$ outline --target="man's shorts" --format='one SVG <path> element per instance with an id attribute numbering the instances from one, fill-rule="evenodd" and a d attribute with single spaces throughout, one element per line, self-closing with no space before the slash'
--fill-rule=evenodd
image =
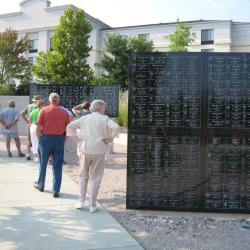
<path id="1" fill-rule="evenodd" d="M 17 133 L 3 133 L 4 138 L 8 139 L 8 140 L 17 138 L 18 136 L 19 138 L 19 134 Z"/>

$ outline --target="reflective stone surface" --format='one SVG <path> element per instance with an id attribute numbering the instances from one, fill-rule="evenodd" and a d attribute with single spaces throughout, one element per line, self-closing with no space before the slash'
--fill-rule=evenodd
<path id="1" fill-rule="evenodd" d="M 250 54 L 246 53 L 133 53 L 130 60 L 129 112 L 128 163 L 127 196 L 127 207 L 141 209 L 180 210 L 195 211 L 238 212 L 250 212 L 250 98 Z"/>
<path id="2" fill-rule="evenodd" d="M 72 106 L 82 103 L 83 100 L 86 100 L 90 102 L 96 99 L 104 100 L 107 104 L 107 115 L 111 117 L 118 117 L 119 93 L 119 86 L 109 85 L 86 86 L 70 85 L 36 85 L 32 84 L 30 87 L 30 93 L 31 99 L 35 95 L 39 95 L 43 100 L 47 101 L 50 93 L 56 92 L 60 95 L 61 101 L 61 105 L 66 108 L 70 110 L 74 107 Z"/>
<path id="3" fill-rule="evenodd" d="M 202 58 L 200 54 L 193 54 L 187 57 L 180 54 L 157 54 L 159 53 L 150 56 L 146 55 L 140 55 L 133 57 L 131 65 L 132 69 L 132 77 L 130 98 L 132 109 L 130 123 L 130 128 L 144 128 L 161 127 L 200 128 L 201 124 L 201 98 L 202 64 L 201 62 Z"/>

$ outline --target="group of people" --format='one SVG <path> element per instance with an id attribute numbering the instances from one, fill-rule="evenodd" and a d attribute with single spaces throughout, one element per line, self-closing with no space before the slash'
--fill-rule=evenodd
<path id="1" fill-rule="evenodd" d="M 79 199 L 75 205 L 76 210 L 84 208 L 88 183 L 90 180 L 90 187 L 89 196 L 90 194 L 89 208 L 92 213 L 97 211 L 96 202 L 99 189 L 104 171 L 104 162 L 106 154 L 108 150 L 108 145 L 119 132 L 119 126 L 105 114 L 106 104 L 103 100 L 95 100 L 91 103 L 85 102 L 73 108 L 72 111 L 74 115 L 66 109 L 60 106 L 60 96 L 56 93 L 51 93 L 49 97 L 49 104 L 45 107 L 45 102 L 38 96 L 34 96 L 32 104 L 28 105 L 25 109 L 21 111 L 21 116 L 27 124 L 28 131 L 27 160 L 31 160 L 31 148 L 34 155 L 34 161 L 40 163 L 38 177 L 33 186 L 42 193 L 44 191 L 47 165 L 50 159 L 52 161 L 53 177 L 53 184 L 52 191 L 54 199 L 60 197 L 60 191 L 62 179 L 62 170 L 64 155 L 64 144 L 68 137 L 70 137 L 77 141 L 77 151 L 79 158 L 79 172 L 80 180 L 79 184 L 80 188 Z M 15 140 L 19 157 L 25 157 L 21 150 L 17 124 L 20 116 L 15 108 L 15 102 L 9 101 L 9 107 L 3 110 L 0 115 L 0 122 L 3 127 L 3 134 L 6 139 L 6 147 L 8 152 L 8 156 L 12 157 L 10 149 L 10 142 L 12 138 Z"/>

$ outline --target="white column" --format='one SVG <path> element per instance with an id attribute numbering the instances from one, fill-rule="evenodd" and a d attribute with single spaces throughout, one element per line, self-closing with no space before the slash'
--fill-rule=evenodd
<path id="1" fill-rule="evenodd" d="M 47 51 L 45 50 L 49 49 L 49 42 L 48 35 L 48 31 L 40 31 L 39 34 L 38 50 L 39 51 Z"/>
<path id="2" fill-rule="evenodd" d="M 88 63 L 93 70 L 95 71 L 95 63 L 96 63 L 100 62 L 98 61 L 99 45 L 99 30 L 94 29 L 94 30 L 91 31 L 90 37 L 88 42 L 91 47 L 92 45 L 92 49 L 89 54 L 90 54 L 89 58 L 88 59 Z"/>

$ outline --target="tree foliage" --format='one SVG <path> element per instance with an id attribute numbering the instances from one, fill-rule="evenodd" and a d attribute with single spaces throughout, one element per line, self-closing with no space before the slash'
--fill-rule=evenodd
<path id="1" fill-rule="evenodd" d="M 171 52 L 184 52 L 188 51 L 188 46 L 193 42 L 195 38 L 195 34 L 191 32 L 191 26 L 188 25 L 180 22 L 178 18 L 176 25 L 176 29 L 175 33 L 171 34 L 168 36 L 166 36 L 166 39 L 169 40 L 170 44 L 168 47 Z"/>
<path id="2" fill-rule="evenodd" d="M 143 37 L 136 37 L 130 38 L 124 37 L 118 34 L 112 34 L 106 36 L 105 43 L 107 52 L 101 61 L 101 63 L 96 65 L 102 70 L 102 77 L 112 83 L 120 84 L 122 92 L 128 89 L 128 70 L 129 56 L 131 52 L 146 52 L 151 51 L 154 49 L 153 45 L 153 41 L 148 41 Z"/>
<path id="3" fill-rule="evenodd" d="M 29 43 L 26 36 L 18 40 L 18 36 L 17 31 L 11 29 L 7 29 L 0 33 L 0 84 L 10 84 L 12 79 L 22 79 L 26 77 L 30 73 L 29 68 L 29 62 L 25 57 L 25 53 L 29 48 Z"/>
<path id="4" fill-rule="evenodd" d="M 15 95 L 15 85 L 11 84 L 0 84 L 0 95 Z"/>
<path id="5" fill-rule="evenodd" d="M 85 15 L 83 10 L 66 9 L 60 20 L 60 24 L 56 29 L 53 39 L 53 50 L 49 50 L 45 52 L 39 52 L 36 62 L 33 68 L 33 71 L 39 82 L 45 83 L 64 84 L 72 84 L 74 85 L 85 84 L 92 80 L 93 76 L 93 72 L 87 62 L 92 47 L 88 45 L 88 42 L 92 28 L 91 23 L 85 19 Z"/>

